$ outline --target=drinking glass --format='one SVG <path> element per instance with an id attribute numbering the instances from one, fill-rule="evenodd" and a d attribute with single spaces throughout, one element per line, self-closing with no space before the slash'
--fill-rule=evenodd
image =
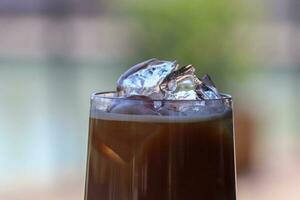
<path id="1" fill-rule="evenodd" d="M 232 98 L 228 95 L 222 94 L 220 99 L 208 100 L 150 100 L 146 98 L 120 98 L 113 92 L 93 93 L 91 101 L 87 166 L 85 200 L 201 200 L 236 200 L 234 139 L 232 107 Z"/>

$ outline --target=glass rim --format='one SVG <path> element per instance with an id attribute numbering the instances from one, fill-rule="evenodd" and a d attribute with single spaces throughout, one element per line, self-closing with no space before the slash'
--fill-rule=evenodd
<path id="1" fill-rule="evenodd" d="M 179 100 L 161 99 L 149 99 L 145 100 L 141 99 L 132 99 L 124 97 L 108 96 L 104 96 L 107 94 L 116 94 L 116 91 L 107 91 L 105 92 L 96 92 L 92 93 L 90 98 L 92 101 L 95 100 L 100 99 L 117 100 L 136 101 L 148 101 L 173 102 L 204 102 L 223 101 L 232 101 L 232 96 L 228 94 L 224 93 L 219 93 L 221 96 L 221 98 L 215 99 L 207 99 L 189 100 Z"/>

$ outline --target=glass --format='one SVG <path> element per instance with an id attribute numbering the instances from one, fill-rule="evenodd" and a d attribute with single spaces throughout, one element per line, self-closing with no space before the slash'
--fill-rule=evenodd
<path id="1" fill-rule="evenodd" d="M 236 200 L 235 175 L 234 136 L 232 114 L 232 100 L 230 96 L 223 94 L 221 99 L 213 100 L 154 100 L 117 98 L 113 92 L 92 94 L 91 103 L 89 137 L 85 200 L 196 200 L 200 199 L 207 200 Z M 174 113 L 170 112 L 163 112 L 159 115 L 153 115 L 152 111 L 147 108 L 150 104 L 156 106 L 188 108 L 193 108 L 191 110 Z M 106 112 L 110 105 L 123 105 L 123 108 L 128 104 L 131 109 L 118 109 L 117 113 Z"/>

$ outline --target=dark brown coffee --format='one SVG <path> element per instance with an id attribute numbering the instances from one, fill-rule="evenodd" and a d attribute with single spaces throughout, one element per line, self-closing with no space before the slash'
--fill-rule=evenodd
<path id="1" fill-rule="evenodd" d="M 232 112 L 228 111 L 221 115 L 202 117 L 170 117 L 126 115 L 105 113 L 94 116 L 90 119 L 90 125 L 87 175 L 85 200 L 232 200 L 236 200 L 235 181 L 234 146 L 232 119 Z"/>

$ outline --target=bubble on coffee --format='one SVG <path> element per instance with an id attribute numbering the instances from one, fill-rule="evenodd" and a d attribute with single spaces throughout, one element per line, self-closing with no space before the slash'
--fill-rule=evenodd
<path id="1" fill-rule="evenodd" d="M 222 98 L 210 77 L 206 75 L 202 78 L 198 78 L 195 73 L 195 69 L 191 64 L 180 67 L 176 61 L 166 61 L 153 58 L 135 65 L 121 75 L 117 82 L 117 97 L 128 99 L 144 100 L 139 102 L 133 101 L 126 101 L 126 103 L 120 104 L 117 99 L 115 104 L 110 105 L 109 112 L 116 113 L 147 115 L 174 115 L 178 114 L 183 115 L 190 115 L 196 112 L 206 112 L 206 106 L 202 103 L 206 101 L 187 101 L 190 100 L 214 100 Z M 186 101 L 176 102 L 178 100 L 188 100 Z M 165 103 L 160 100 L 166 100 Z M 170 101 L 174 99 L 174 103 Z M 207 113 L 212 112 L 208 110 Z"/>

